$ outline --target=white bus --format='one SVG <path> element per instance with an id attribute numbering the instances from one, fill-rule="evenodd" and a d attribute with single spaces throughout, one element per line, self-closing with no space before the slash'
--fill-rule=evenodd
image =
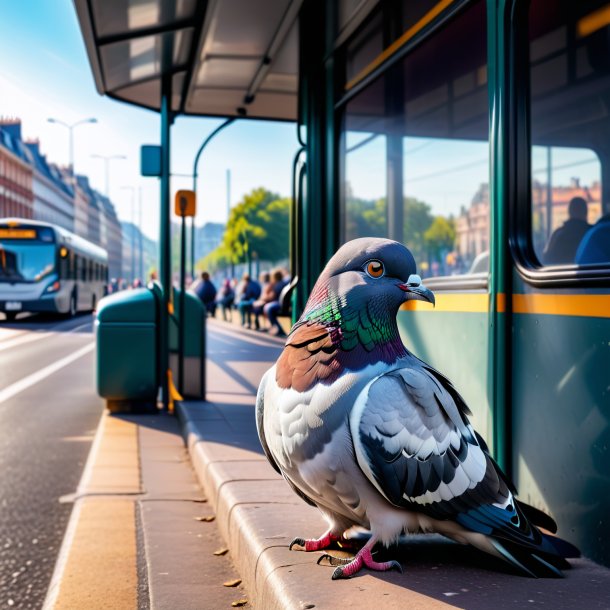
<path id="1" fill-rule="evenodd" d="M 72 316 L 81 311 L 95 309 L 97 302 L 105 295 L 108 279 L 108 258 L 105 250 L 61 228 L 48 223 L 23 219 L 8 218 L 0 220 L 0 312 L 4 312 L 8 320 L 13 320 L 19 312 L 56 312 Z"/>

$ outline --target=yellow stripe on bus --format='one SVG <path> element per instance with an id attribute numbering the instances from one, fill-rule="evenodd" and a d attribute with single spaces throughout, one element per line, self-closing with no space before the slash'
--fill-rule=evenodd
<path id="1" fill-rule="evenodd" d="M 441 13 L 452 4 L 456 0 L 441 0 L 431 9 L 417 22 L 411 27 L 403 33 L 404 34 L 388 47 L 373 60 L 345 85 L 345 90 L 348 91 L 390 57 L 394 54 Z"/>
<path id="2" fill-rule="evenodd" d="M 512 296 L 513 313 L 520 314 L 551 315 L 610 318 L 610 295 L 524 294 L 516 294 Z M 401 309 L 411 311 L 436 311 L 462 313 L 487 313 L 489 309 L 489 295 L 485 293 L 462 293 L 456 294 L 436 293 L 436 308 L 427 302 L 419 301 L 410 301 L 404 304 Z M 501 293 L 497 295 L 496 310 L 501 313 L 506 312 L 506 295 Z"/>
<path id="3" fill-rule="evenodd" d="M 514 294 L 513 299 L 513 312 L 523 314 L 537 314 L 573 316 L 602 317 L 606 318 L 610 317 L 610 295 L 568 295 L 546 294 Z"/>
<path id="4" fill-rule="evenodd" d="M 453 294 L 435 293 L 436 303 L 434 308 L 430 303 L 423 301 L 409 301 L 402 306 L 402 309 L 409 310 L 417 310 L 453 312 L 477 312 L 484 313 L 488 312 L 488 303 L 489 295 L 486 293 L 469 293 Z"/>

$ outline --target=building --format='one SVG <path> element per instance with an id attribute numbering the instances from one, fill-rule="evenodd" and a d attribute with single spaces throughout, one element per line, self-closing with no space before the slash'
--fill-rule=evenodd
<path id="1" fill-rule="evenodd" d="M 532 186 L 532 229 L 535 251 L 540 256 L 552 232 L 564 224 L 568 217 L 568 205 L 573 197 L 583 197 L 588 205 L 588 222 L 594 224 L 601 215 L 601 182 L 595 181 L 590 186 L 582 185 L 578 178 L 572 178 L 569 185 L 551 187 L 551 206 L 547 205 L 549 191 L 547 184 L 534 180 Z M 489 238 L 489 188 L 487 184 L 482 184 L 473 198 L 468 208 L 462 208 L 461 214 L 456 220 L 456 248 L 458 257 L 466 267 L 480 254 L 488 250 Z"/>
<path id="2" fill-rule="evenodd" d="M 106 197 L 98 194 L 101 208 L 100 221 L 100 245 L 108 252 L 109 270 L 110 277 L 125 277 L 125 272 L 123 266 L 123 241 L 122 228 L 114 207 L 110 200 Z"/>
<path id="3" fill-rule="evenodd" d="M 46 156 L 41 153 L 39 140 L 34 140 L 26 143 L 31 155 L 34 172 L 33 177 L 34 204 L 33 215 L 34 219 L 58 225 L 70 231 L 74 231 L 75 217 L 74 192 L 71 176 L 67 173 L 62 172 L 58 166 L 48 162 Z"/>
<path id="4" fill-rule="evenodd" d="M 89 207 L 89 196 L 86 190 L 85 191 L 76 179 L 74 186 L 74 231 L 77 235 L 86 236 L 87 234 Z"/>
<path id="5" fill-rule="evenodd" d="M 460 215 L 456 220 L 456 248 L 459 262 L 467 269 L 476 257 L 488 249 L 489 239 L 489 184 L 483 183 L 473 197 L 468 208 L 463 207 Z"/>
<path id="6" fill-rule="evenodd" d="M 31 155 L 28 149 L 24 144 L 21 137 L 21 121 L 17 119 L 0 119 L 0 217 L 33 218 L 34 210 L 33 172 Z"/>
<path id="7" fill-rule="evenodd" d="M 82 175 L 76 175 L 77 193 L 80 191 L 82 199 L 87 202 L 86 230 L 83 234 L 88 240 L 102 247 L 108 252 L 109 262 L 109 274 L 111 278 L 118 278 L 123 276 L 122 263 L 123 259 L 122 252 L 122 230 L 114 206 L 108 198 L 92 188 L 87 177 Z"/>

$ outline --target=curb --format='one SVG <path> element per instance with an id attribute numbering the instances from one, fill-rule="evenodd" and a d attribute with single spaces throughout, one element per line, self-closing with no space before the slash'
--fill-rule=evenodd
<path id="1" fill-rule="evenodd" d="M 312 601 L 302 570 L 315 568 L 316 557 L 288 551 L 293 529 L 306 531 L 323 530 L 326 525 L 318 512 L 302 503 L 290 490 L 280 475 L 273 470 L 263 455 L 241 446 L 239 438 L 233 441 L 230 446 L 201 437 L 191 406 L 178 402 L 177 413 L 182 426 L 183 436 L 200 483 L 215 511 L 217 524 L 231 551 L 232 556 L 249 592 L 254 596 L 255 607 L 267 610 L 289 610 L 321 607 Z M 197 405 L 196 409 L 200 411 L 208 406 Z M 217 424 L 219 420 L 210 420 L 210 423 Z M 300 571 L 298 579 L 293 578 Z"/>

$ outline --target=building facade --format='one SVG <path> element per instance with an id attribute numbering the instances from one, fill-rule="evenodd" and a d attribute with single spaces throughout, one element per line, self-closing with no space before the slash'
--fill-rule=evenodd
<path id="1" fill-rule="evenodd" d="M 34 212 L 33 170 L 30 152 L 24 144 L 21 138 L 21 122 L 17 119 L 0 119 L 0 217 L 12 217 L 32 219 Z"/>
<path id="2" fill-rule="evenodd" d="M 75 215 L 74 192 L 70 176 L 63 173 L 57 165 L 48 162 L 46 156 L 41 153 L 39 141 L 35 140 L 25 143 L 30 151 L 34 170 L 33 177 L 34 205 L 34 219 L 58 225 L 70 231 L 74 231 L 74 219 Z"/>

